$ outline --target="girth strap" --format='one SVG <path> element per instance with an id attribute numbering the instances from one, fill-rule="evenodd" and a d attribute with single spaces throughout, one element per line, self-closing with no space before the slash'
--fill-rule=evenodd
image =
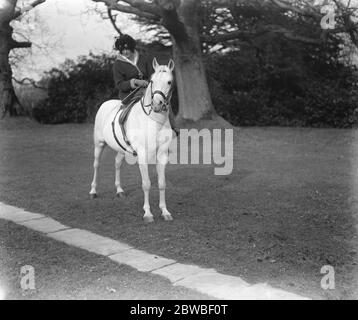
<path id="1" fill-rule="evenodd" d="M 118 145 L 125 151 L 134 155 L 134 156 L 138 156 L 137 155 L 136 151 L 132 148 L 131 144 L 127 137 L 124 126 L 126 120 L 132 108 L 135 103 L 131 103 L 125 110 L 124 108 L 122 113 L 118 119 L 118 123 L 121 129 L 122 134 L 124 142 L 126 143 L 128 147 L 132 149 L 133 150 L 130 150 L 121 144 L 115 132 L 115 120 L 122 108 L 119 109 L 116 114 L 112 122 L 112 129 L 113 135 Z"/>

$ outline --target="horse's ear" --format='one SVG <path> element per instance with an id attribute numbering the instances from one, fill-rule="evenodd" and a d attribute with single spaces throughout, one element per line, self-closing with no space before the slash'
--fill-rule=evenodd
<path id="1" fill-rule="evenodd" d="M 174 71 L 173 70 L 175 66 L 175 64 L 173 60 L 171 58 L 168 64 L 168 69 L 169 67 L 170 71 Z"/>
<path id="2" fill-rule="evenodd" d="M 159 65 L 156 58 L 154 57 L 152 64 L 154 70 L 156 70 Z"/>

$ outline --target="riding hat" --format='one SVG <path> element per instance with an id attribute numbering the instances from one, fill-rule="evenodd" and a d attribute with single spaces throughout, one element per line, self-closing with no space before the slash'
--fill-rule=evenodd
<path id="1" fill-rule="evenodd" d="M 136 41 L 130 36 L 126 34 L 125 34 L 123 35 L 122 35 L 115 40 L 115 47 L 118 51 L 122 52 L 124 49 L 128 49 L 133 52 L 135 52 L 134 51 L 136 47 Z"/>

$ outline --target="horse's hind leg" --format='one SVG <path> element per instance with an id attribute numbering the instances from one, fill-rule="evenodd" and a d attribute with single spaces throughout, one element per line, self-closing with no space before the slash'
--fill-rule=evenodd
<path id="1" fill-rule="evenodd" d="M 103 142 L 95 141 L 94 154 L 94 161 L 93 165 L 94 169 L 94 173 L 93 180 L 91 184 L 91 189 L 90 193 L 89 193 L 92 199 L 97 197 L 97 190 L 96 192 L 98 177 L 98 172 L 100 159 L 103 152 L 104 148 L 106 144 Z"/>
<path id="2" fill-rule="evenodd" d="M 121 152 L 118 152 L 115 159 L 115 167 L 116 171 L 115 180 L 115 184 L 117 192 L 117 197 L 123 198 L 125 195 L 124 191 L 121 186 L 120 177 L 120 170 L 125 154 Z"/>

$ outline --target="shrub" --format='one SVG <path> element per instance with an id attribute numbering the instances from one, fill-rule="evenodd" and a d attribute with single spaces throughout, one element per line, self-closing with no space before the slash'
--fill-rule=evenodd
<path id="1" fill-rule="evenodd" d="M 259 57 L 251 49 L 207 56 L 205 62 L 211 95 L 217 112 L 234 125 L 249 126 L 301 126 L 324 127 L 351 127 L 356 120 L 357 96 L 357 77 L 353 68 L 342 64 L 337 59 L 336 48 L 323 48 L 319 51 L 294 45 L 282 49 L 277 42 L 275 52 L 271 49 Z M 114 57 L 92 54 L 88 57 L 82 57 L 76 62 L 68 60 L 60 69 L 53 69 L 47 73 L 45 81 L 48 85 L 48 97 L 36 105 L 33 111 L 34 118 L 43 123 L 57 123 L 93 121 L 97 110 L 101 103 L 116 96 L 112 75 L 112 68 Z M 162 52 L 161 61 L 164 62 L 170 54 L 161 48 L 149 52 L 149 56 L 158 56 L 158 50 Z M 175 114 L 178 109 L 178 99 L 176 89 L 173 94 L 172 105 Z"/>
<path id="2" fill-rule="evenodd" d="M 245 55 L 241 52 L 233 52 L 228 54 L 209 57 L 206 61 L 210 89 L 214 105 L 218 113 L 234 125 L 249 126 L 299 126 L 322 127 L 339 127 L 343 128 L 350 127 L 356 121 L 354 113 L 358 103 L 357 88 L 358 79 L 355 73 L 355 69 L 336 62 L 325 68 L 314 59 L 303 59 L 303 64 L 298 63 L 293 56 L 292 61 L 284 61 L 277 56 L 277 61 L 273 61 L 260 67 L 254 55 L 250 54 Z"/>
<path id="3" fill-rule="evenodd" d="M 88 57 L 82 56 L 77 63 L 68 59 L 60 69 L 52 69 L 47 73 L 48 85 L 48 98 L 43 101 L 36 106 L 33 111 L 33 117 L 41 123 L 58 123 L 75 122 L 80 123 L 88 120 L 92 120 L 100 103 L 113 97 L 115 93 L 112 75 L 112 70 L 113 58 L 105 55 L 97 56 L 92 54 Z"/>

